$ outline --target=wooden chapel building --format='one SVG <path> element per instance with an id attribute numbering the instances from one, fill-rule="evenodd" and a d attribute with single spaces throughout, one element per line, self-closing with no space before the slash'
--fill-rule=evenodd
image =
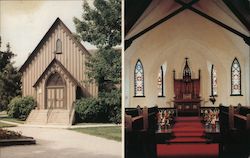
<path id="1" fill-rule="evenodd" d="M 32 110 L 26 122 L 30 124 L 60 124 L 67 125 L 72 124 L 74 117 L 74 101 L 82 97 L 89 97 L 96 96 L 98 92 L 97 87 L 93 84 L 87 84 L 84 82 L 87 78 L 85 64 L 87 57 L 91 55 L 86 49 L 73 35 L 64 23 L 58 18 L 57 18 L 53 24 L 22 66 L 19 71 L 22 73 L 22 92 L 23 96 L 30 96 L 34 97 L 37 103 L 36 109 Z"/>

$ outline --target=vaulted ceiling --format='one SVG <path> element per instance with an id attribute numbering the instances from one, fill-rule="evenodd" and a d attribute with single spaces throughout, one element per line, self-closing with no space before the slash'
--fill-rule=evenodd
<path id="1" fill-rule="evenodd" d="M 125 0 L 125 34 L 129 33 L 128 32 L 142 14 L 152 1 L 153 0 Z M 239 19 L 246 27 L 250 32 L 250 0 L 222 0 Z"/>

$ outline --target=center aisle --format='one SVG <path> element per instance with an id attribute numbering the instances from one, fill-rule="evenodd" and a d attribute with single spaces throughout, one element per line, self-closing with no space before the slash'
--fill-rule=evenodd
<path id="1" fill-rule="evenodd" d="M 157 152 L 158 158 L 217 158 L 219 153 L 219 149 L 218 144 L 208 144 L 206 143 L 206 139 L 204 137 L 204 129 L 201 123 L 201 121 L 199 117 L 178 117 L 175 124 L 173 128 L 173 131 L 175 138 L 169 141 L 168 144 L 158 144 L 157 147 Z"/>

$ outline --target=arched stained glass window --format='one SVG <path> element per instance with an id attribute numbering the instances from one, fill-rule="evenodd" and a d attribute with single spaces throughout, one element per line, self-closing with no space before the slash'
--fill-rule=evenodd
<path id="1" fill-rule="evenodd" d="M 60 39 L 57 39 L 56 44 L 56 53 L 60 53 L 58 54 L 62 53 L 62 43 Z"/>
<path id="2" fill-rule="evenodd" d="M 164 96 L 164 78 L 163 67 L 161 66 L 159 71 L 158 74 L 157 81 L 158 95 L 160 97 Z"/>
<path id="3" fill-rule="evenodd" d="M 235 96 L 242 95 L 241 92 L 241 69 L 240 64 L 237 58 L 236 57 L 233 61 L 231 68 L 231 96 Z"/>
<path id="4" fill-rule="evenodd" d="M 217 96 L 218 92 L 217 91 L 217 73 L 216 69 L 214 65 L 212 65 L 211 72 L 211 96 Z"/>
<path id="5" fill-rule="evenodd" d="M 138 63 L 136 63 L 134 72 L 135 92 L 135 97 L 144 97 L 144 71 L 142 63 L 139 58 L 137 62 Z"/>

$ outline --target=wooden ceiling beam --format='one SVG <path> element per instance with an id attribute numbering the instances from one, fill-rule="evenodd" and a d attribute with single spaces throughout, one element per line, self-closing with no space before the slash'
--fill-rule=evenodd
<path id="1" fill-rule="evenodd" d="M 245 42 L 247 44 L 250 46 L 250 37 L 249 37 L 246 35 L 229 26 L 214 18 L 210 16 L 195 8 L 191 6 L 188 6 L 187 10 L 188 9 L 203 17 L 216 24 L 233 33 L 241 37 Z M 181 5 L 186 6 L 186 3 L 181 0 L 174 0 Z"/>

